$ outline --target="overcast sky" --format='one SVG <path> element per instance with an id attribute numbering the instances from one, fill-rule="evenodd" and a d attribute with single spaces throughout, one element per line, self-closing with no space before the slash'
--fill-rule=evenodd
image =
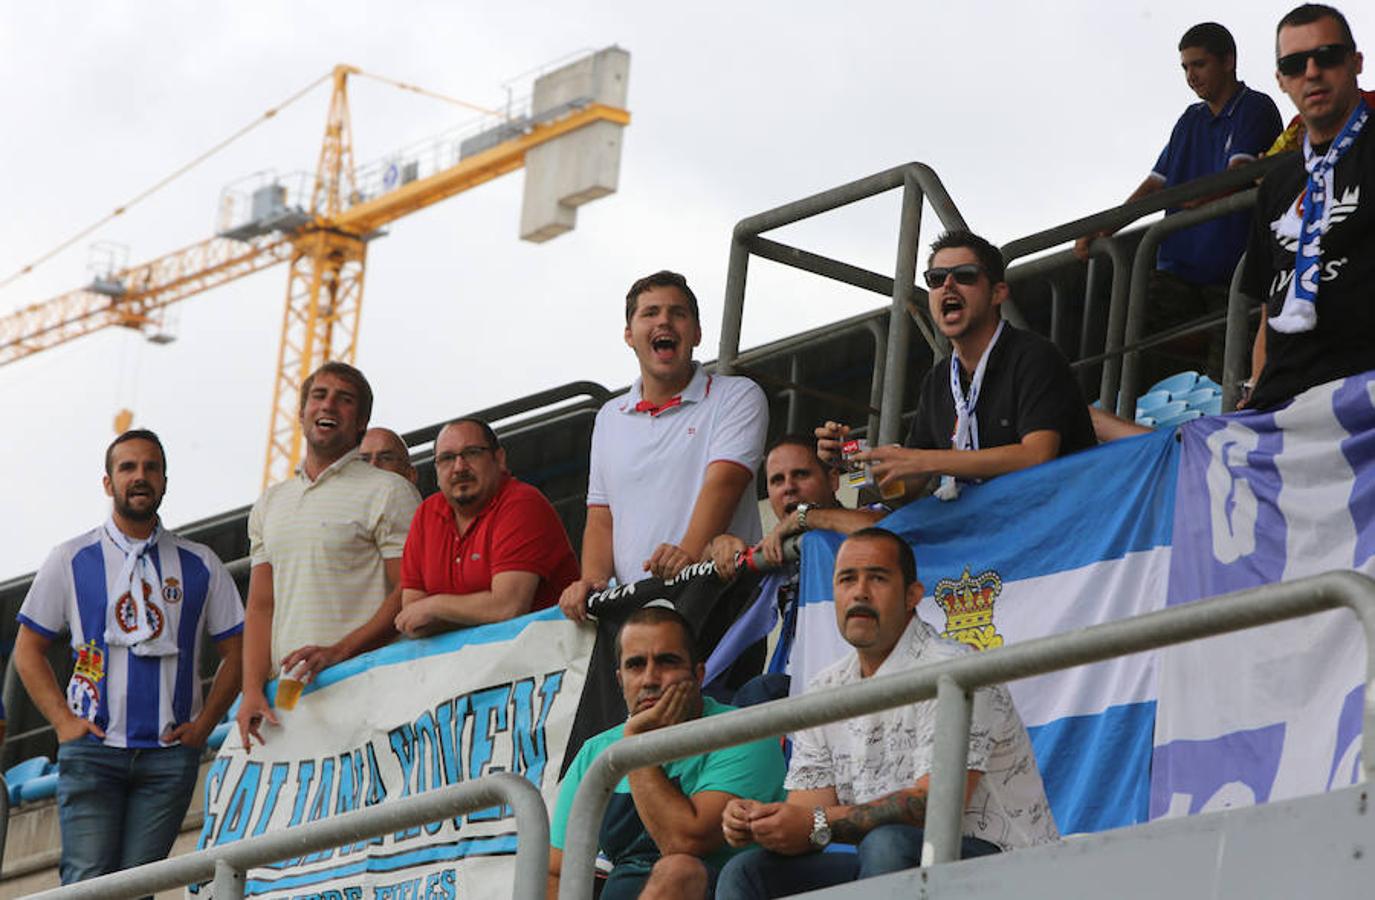
<path id="1" fill-rule="evenodd" d="M 578 378 L 619 387 L 635 376 L 633 357 L 622 341 L 622 296 L 633 278 L 664 266 L 685 272 L 703 301 L 703 358 L 715 357 L 730 230 L 740 218 L 909 160 L 933 166 L 971 226 L 1000 243 L 1119 202 L 1147 174 L 1179 113 L 1194 99 L 1178 68 L 1177 38 L 1198 20 L 1221 20 L 1237 37 L 1242 79 L 1274 96 L 1286 121 L 1294 112 L 1272 77 L 1273 28 L 1288 2 L 809 2 L 579 3 L 359 2 L 3 2 L 0 32 L 0 205 L 0 278 L 4 278 L 342 62 L 483 105 L 500 105 L 504 80 L 574 51 L 618 44 L 632 53 L 620 193 L 581 208 L 577 230 L 540 246 L 517 239 L 523 176 L 518 172 L 401 220 L 369 248 L 358 360 L 378 394 L 373 421 L 404 431 Z M 109 509 L 99 483 L 115 412 L 126 407 L 168 445 L 170 482 L 163 520 L 173 526 L 253 501 L 261 479 L 286 277 L 279 266 L 176 305 L 177 342 L 161 347 L 114 328 L 0 368 L 0 495 L 9 525 L 0 552 L 0 581 L 34 569 L 52 545 L 98 523 Z M 211 237 L 221 187 L 257 171 L 314 170 L 329 97 L 323 86 L 247 138 L 72 249 L 0 291 L 0 313 L 60 294 L 88 281 L 89 244 L 101 240 L 124 246 L 132 264 Z M 882 299 L 754 262 L 743 327 L 747 346 L 876 307 Z M 356 159 L 363 164 L 465 121 L 461 110 L 365 79 L 351 85 Z M 898 202 L 893 196 L 782 234 L 783 239 L 878 270 L 892 270 Z M 1357 40 L 1375 41 L 1375 8 L 1346 4 Z M 923 242 L 937 233 L 928 217 Z"/>

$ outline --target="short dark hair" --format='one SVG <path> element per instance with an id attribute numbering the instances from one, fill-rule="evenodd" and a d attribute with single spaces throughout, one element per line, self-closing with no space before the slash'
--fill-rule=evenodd
<path id="1" fill-rule="evenodd" d="M 614 656 L 617 669 L 620 668 L 622 657 L 622 634 L 627 627 L 636 624 L 653 624 L 674 623 L 681 630 L 689 658 L 689 664 L 695 668 L 701 658 L 693 628 L 686 618 L 675 608 L 667 605 L 655 604 L 640 607 L 629 614 L 618 630 L 614 644 Z"/>
<path id="2" fill-rule="evenodd" d="M 768 456 L 776 449 L 782 446 L 797 446 L 807 449 L 819 468 L 824 472 L 827 467 L 817 454 L 816 437 L 798 433 L 785 433 L 776 438 L 766 446 L 763 456 L 766 468 Z"/>
<path id="3" fill-rule="evenodd" d="M 896 534 L 886 529 L 878 527 L 868 527 L 854 532 L 847 538 L 846 542 L 858 540 L 878 540 L 891 542 L 897 549 L 899 568 L 902 574 L 904 589 L 917 582 L 916 562 L 914 554 L 909 544 Z"/>
<path id="4" fill-rule="evenodd" d="M 936 253 L 945 249 L 966 248 L 972 251 L 985 271 L 991 283 L 1005 282 L 1005 263 L 1001 251 L 989 241 L 967 229 L 951 229 L 942 234 L 932 243 L 927 261 L 929 268 Z"/>
<path id="5" fill-rule="evenodd" d="M 360 441 L 370 419 L 373 406 L 373 393 L 369 383 L 361 371 L 345 362 L 335 360 L 326 362 L 309 375 L 301 386 L 299 411 L 304 412 L 308 396 L 314 381 L 319 376 L 328 374 L 347 382 L 358 392 L 358 406 L 361 430 L 359 436 Z"/>
<path id="6" fill-rule="evenodd" d="M 1276 29 L 1276 56 L 1279 56 L 1279 32 L 1285 27 L 1295 27 L 1314 23 L 1323 18 L 1330 18 L 1337 22 L 1346 44 L 1354 51 L 1357 46 L 1348 22 L 1344 15 L 1333 7 L 1323 4 L 1310 4 L 1301 5 L 1287 13 L 1279 22 Z"/>
<path id="7" fill-rule="evenodd" d="M 440 431 L 450 427 L 465 424 L 470 424 L 480 429 L 483 434 L 488 447 L 494 451 L 501 449 L 501 443 L 496 433 L 488 423 L 481 419 L 474 417 L 460 417 L 447 422 Z"/>
<path id="8" fill-rule="evenodd" d="M 683 275 L 667 270 L 662 270 L 636 280 L 631 286 L 626 296 L 626 323 L 629 324 L 635 312 L 639 295 L 653 288 L 672 287 L 678 289 L 688 301 L 694 320 L 700 325 L 700 315 L 698 301 Z"/>
<path id="9" fill-rule="evenodd" d="M 167 464 L 165 450 L 159 438 L 153 431 L 145 429 L 131 429 L 122 433 L 113 440 L 107 448 L 105 455 L 105 471 L 108 476 L 113 474 L 113 452 L 116 446 L 131 440 L 142 440 L 150 442 L 156 446 L 162 461 L 164 475 L 166 474 Z"/>
<path id="10" fill-rule="evenodd" d="M 1234 38 L 1228 29 L 1216 22 L 1204 22 L 1190 27 L 1184 34 L 1177 45 L 1179 51 L 1194 47 L 1198 47 L 1220 59 L 1224 59 L 1228 56 L 1236 57 L 1236 47 Z"/>

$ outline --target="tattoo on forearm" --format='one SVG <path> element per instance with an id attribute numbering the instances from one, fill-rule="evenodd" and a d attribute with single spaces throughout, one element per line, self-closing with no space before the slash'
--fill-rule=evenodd
<path id="1" fill-rule="evenodd" d="M 911 795 L 899 793 L 853 807 L 848 815 L 830 824 L 833 840 L 844 843 L 857 843 L 872 830 L 880 826 L 890 824 L 924 825 L 927 801 L 925 795 Z"/>

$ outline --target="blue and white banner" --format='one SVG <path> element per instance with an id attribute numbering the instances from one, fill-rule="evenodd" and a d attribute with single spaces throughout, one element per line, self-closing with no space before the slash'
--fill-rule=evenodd
<path id="1" fill-rule="evenodd" d="M 1375 372 L 1311 388 L 1282 410 L 1199 420 L 1184 424 L 1168 603 L 1172 605 L 1222 593 L 1344 568 L 1375 574 Z M 1354 616 L 1341 610 L 1169 649 L 1162 654 L 1151 804 L 1151 817 L 1187 814 L 1320 792 L 1357 782 L 1366 648 Z"/>
<path id="2" fill-rule="evenodd" d="M 1163 432 L 1118 442 L 968 488 L 949 504 L 930 497 L 904 507 L 879 523 L 912 543 L 925 593 L 918 613 L 948 637 L 985 649 L 1152 611 L 1165 605 L 1179 448 L 1172 433 Z M 1031 735 L 1057 824 L 1064 833 L 1094 831 L 1146 820 L 1155 706 L 1155 655 L 1141 654 L 1013 683 L 1008 686 Z M 800 614 L 792 660 L 793 690 L 798 693 L 818 671 L 851 649 L 840 639 L 834 616 L 831 576 L 839 535 L 816 533 L 804 537 Z"/>
<path id="3" fill-rule="evenodd" d="M 198 848 L 212 847 L 502 771 L 521 773 L 539 787 L 550 810 L 554 807 L 565 747 L 583 686 L 595 629 L 567 622 L 556 607 L 504 623 L 460 630 L 425 640 L 400 642 L 331 668 L 306 689 L 294 710 L 277 712 L 282 727 L 263 726 L 266 743 L 246 754 L 233 731 L 204 777 L 205 820 Z M 503 896 L 510 893 L 517 824 L 507 810 L 493 808 L 248 872 L 245 885 L 246 896 L 393 900 L 422 897 Z"/>

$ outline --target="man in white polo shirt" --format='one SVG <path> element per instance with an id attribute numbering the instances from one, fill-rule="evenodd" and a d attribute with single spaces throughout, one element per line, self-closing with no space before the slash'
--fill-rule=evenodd
<path id="1" fill-rule="evenodd" d="M 582 548 L 582 578 L 565 589 L 559 604 L 569 619 L 584 620 L 588 592 L 605 587 L 613 574 L 622 585 L 648 577 L 670 578 L 702 557 L 709 540 L 722 533 L 733 534 L 752 545 L 762 536 L 752 480 L 760 461 L 769 422 L 764 392 L 747 378 L 707 374 L 691 357 L 701 338 L 698 302 L 681 274 L 662 271 L 635 281 L 627 295 L 625 341 L 636 354 L 641 374 L 626 395 L 609 400 L 598 413 L 592 438 L 587 515 Z"/>
<path id="2" fill-rule="evenodd" d="M 269 488 L 256 502 L 249 516 L 251 571 L 245 624 L 243 697 L 236 721 L 246 749 L 251 735 L 261 740 L 261 719 L 277 723 L 264 695 L 264 682 L 304 661 L 306 675 L 389 642 L 397 634 L 392 623 L 400 609 L 400 561 L 409 524 L 420 499 L 416 488 L 402 476 L 370 465 L 359 458 L 359 447 L 372 410 L 372 390 L 361 372 L 343 362 L 327 362 L 304 382 L 301 395 L 301 426 L 306 445 L 306 458 L 294 477 Z"/>

